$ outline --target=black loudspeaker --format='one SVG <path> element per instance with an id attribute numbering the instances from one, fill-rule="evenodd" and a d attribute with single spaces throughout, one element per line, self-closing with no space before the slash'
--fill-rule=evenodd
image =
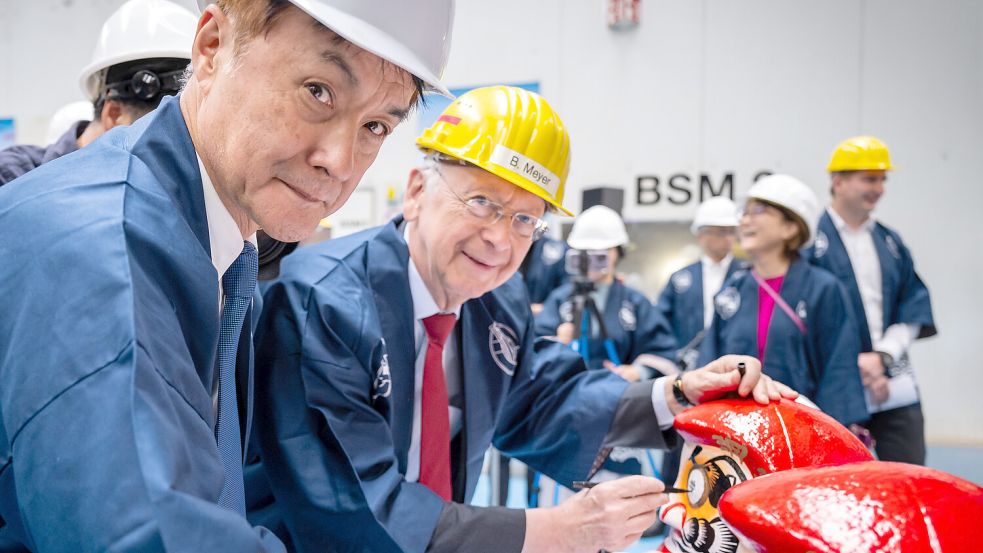
<path id="1" fill-rule="evenodd" d="M 608 186 L 600 186 L 582 190 L 582 211 L 596 205 L 603 205 L 612 209 L 622 216 L 625 192 L 623 188 Z"/>

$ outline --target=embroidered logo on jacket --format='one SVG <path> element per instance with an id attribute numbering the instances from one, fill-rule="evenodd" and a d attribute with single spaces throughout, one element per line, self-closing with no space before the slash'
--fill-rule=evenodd
<path id="1" fill-rule="evenodd" d="M 512 376 L 518 363 L 518 355 L 519 345 L 516 332 L 510 327 L 502 323 L 495 322 L 489 326 L 489 350 L 492 357 L 497 366 L 507 375 Z"/>
<path id="2" fill-rule="evenodd" d="M 634 305 L 630 301 L 624 300 L 619 311 L 619 320 L 622 327 L 625 331 L 630 332 L 636 330 L 637 322 Z"/>
<path id="3" fill-rule="evenodd" d="M 674 291 L 678 294 L 682 294 L 689 290 L 692 285 L 693 277 L 689 270 L 684 270 L 672 275 L 671 282 Z"/>
<path id="4" fill-rule="evenodd" d="M 561 322 L 573 322 L 573 303 L 570 301 L 564 301 L 559 307 L 558 312 Z"/>
<path id="5" fill-rule="evenodd" d="M 901 256 L 900 251 L 898 245 L 891 235 L 885 235 L 885 241 L 886 245 L 889 251 L 894 258 L 900 260 Z"/>
<path id="6" fill-rule="evenodd" d="M 805 300 L 800 300 L 797 305 L 795 312 L 799 318 L 803 320 L 807 319 L 808 314 Z"/>
<path id="7" fill-rule="evenodd" d="M 817 233 L 814 243 L 814 257 L 818 259 L 823 257 L 827 252 L 829 245 L 829 241 L 827 236 L 824 231 L 820 230 Z"/>
<path id="8" fill-rule="evenodd" d="M 728 287 L 717 294 L 714 300 L 716 310 L 721 319 L 727 320 L 734 316 L 740 308 L 741 302 L 740 294 L 736 288 L 732 287 Z"/>
<path id="9" fill-rule="evenodd" d="M 375 378 L 373 382 L 373 392 L 372 399 L 373 401 L 379 397 L 386 398 L 390 397 L 392 384 L 391 375 L 388 359 L 388 353 L 383 353 L 377 369 Z M 385 352 L 385 341 L 384 338 L 381 342 L 382 350 Z"/>
<path id="10" fill-rule="evenodd" d="M 543 247 L 541 257 L 543 261 L 546 265 L 552 265 L 564 257 L 564 248 L 562 244 L 557 242 L 549 241 L 544 244 Z"/>

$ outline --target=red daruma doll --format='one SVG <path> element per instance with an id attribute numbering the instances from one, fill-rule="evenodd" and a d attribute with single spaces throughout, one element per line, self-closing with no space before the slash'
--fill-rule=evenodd
<path id="1" fill-rule="evenodd" d="M 834 465 L 872 460 L 872 455 L 847 428 L 815 408 L 788 400 L 774 401 L 765 406 L 743 399 L 725 399 L 697 405 L 676 416 L 674 426 L 685 441 L 675 487 L 685 489 L 689 493 L 671 493 L 669 502 L 660 509 L 660 517 L 671 530 L 660 550 L 675 553 L 733 553 L 752 550 L 741 544 L 738 537 L 721 518 L 718 511 L 721 499 L 728 490 L 756 477 L 795 468 Z"/>
<path id="2" fill-rule="evenodd" d="M 938 470 L 907 464 L 872 461 L 832 467 L 797 469 L 764 477 L 735 487 L 723 496 L 719 506 L 722 519 L 740 536 L 742 545 L 757 553 L 950 553 L 980 551 L 978 525 L 983 518 L 983 488 Z"/>

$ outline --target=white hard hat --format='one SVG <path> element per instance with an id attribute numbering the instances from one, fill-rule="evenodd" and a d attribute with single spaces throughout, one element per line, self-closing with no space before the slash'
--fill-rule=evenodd
<path id="1" fill-rule="evenodd" d="M 450 91 L 439 81 L 449 57 L 455 0 L 289 0 L 296 6 L 340 36 L 362 49 L 374 54 L 402 68 L 423 81 L 429 90 L 451 97 Z M 197 0 L 200 10 L 214 1 Z"/>
<path id="2" fill-rule="evenodd" d="M 691 232 L 695 235 L 700 228 L 707 226 L 730 227 L 736 227 L 738 223 L 737 216 L 737 208 L 735 203 L 728 198 L 721 196 L 715 196 L 701 203 L 697 208 L 691 228 Z"/>
<path id="3" fill-rule="evenodd" d="M 143 59 L 166 58 L 190 59 L 198 19 L 190 10 L 166 0 L 129 0 L 118 9 L 104 22 L 99 39 L 93 52 L 92 61 L 80 74 L 80 85 L 83 92 L 93 103 L 97 100 L 101 92 L 107 69 L 118 64 Z"/>
<path id="4" fill-rule="evenodd" d="M 55 112 L 49 124 L 44 144 L 52 144 L 71 128 L 73 124 L 79 121 L 91 121 L 93 117 L 93 103 L 81 100 L 64 105 Z"/>
<path id="5" fill-rule="evenodd" d="M 626 246 L 629 242 L 628 234 L 624 223 L 620 215 L 611 208 L 601 205 L 596 205 L 584 211 L 577 217 L 567 240 L 568 245 L 572 248 L 579 250 L 604 250 L 619 246 Z"/>
<path id="6" fill-rule="evenodd" d="M 747 195 L 748 199 L 760 199 L 784 207 L 799 216 L 807 225 L 809 233 L 805 246 L 811 244 L 816 234 L 820 213 L 820 206 L 816 195 L 813 190 L 801 181 L 789 175 L 773 174 L 760 179 L 749 188 Z"/>

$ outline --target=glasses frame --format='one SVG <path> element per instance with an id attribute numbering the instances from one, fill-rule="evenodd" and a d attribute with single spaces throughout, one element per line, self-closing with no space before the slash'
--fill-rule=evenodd
<path id="1" fill-rule="evenodd" d="M 488 226 L 496 224 L 511 210 L 506 210 L 504 206 L 484 197 L 485 205 L 479 206 L 472 204 L 478 197 L 466 199 L 456 192 L 439 168 L 440 163 L 454 163 L 464 166 L 471 165 L 459 160 L 453 160 L 448 161 L 441 157 L 431 156 L 430 168 L 435 172 L 447 190 L 462 204 L 467 208 L 468 213 Z M 510 231 L 520 238 L 527 238 L 534 242 L 543 236 L 549 230 L 549 225 L 543 218 L 519 211 L 511 211 L 510 218 Z M 532 232 L 527 236 L 522 234 L 517 228 L 517 217 L 527 217 L 535 221 Z M 482 210 L 491 208 L 491 213 L 484 216 L 474 210 Z"/>

